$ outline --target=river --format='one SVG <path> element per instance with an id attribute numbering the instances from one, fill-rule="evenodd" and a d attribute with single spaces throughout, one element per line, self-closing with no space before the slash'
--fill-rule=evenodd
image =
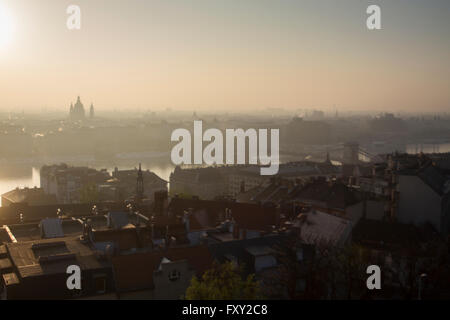
<path id="1" fill-rule="evenodd" d="M 27 163 L 13 164 L 5 164 L 3 162 L 0 166 L 0 195 L 18 187 L 40 187 L 40 169 L 41 165 Z M 111 173 L 116 166 L 121 170 L 132 169 L 138 166 L 139 161 L 132 159 L 122 159 L 114 162 L 96 161 L 88 158 L 84 160 L 77 159 L 72 161 L 56 161 L 59 162 L 65 162 L 71 165 L 77 165 L 88 166 L 97 169 L 106 169 Z M 170 175 L 175 166 L 166 160 L 156 159 L 142 161 L 142 169 L 152 171 L 159 176 L 169 182 Z M 408 144 L 405 149 L 407 153 L 414 154 L 421 152 L 428 153 L 439 153 L 450 152 L 450 143 L 425 143 L 421 144 Z"/>

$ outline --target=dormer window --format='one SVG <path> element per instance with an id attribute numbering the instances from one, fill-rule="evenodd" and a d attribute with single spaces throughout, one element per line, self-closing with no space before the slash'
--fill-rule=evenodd
<path id="1" fill-rule="evenodd" d="M 169 273 L 168 277 L 171 282 L 174 282 L 180 279 L 181 274 L 180 273 L 178 270 L 175 269 L 173 270 Z"/>

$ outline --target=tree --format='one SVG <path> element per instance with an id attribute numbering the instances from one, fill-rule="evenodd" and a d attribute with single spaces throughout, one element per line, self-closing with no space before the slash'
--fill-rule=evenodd
<path id="1" fill-rule="evenodd" d="M 222 264 L 214 263 L 213 267 L 210 270 L 206 271 L 200 279 L 194 276 L 191 281 L 191 283 L 186 292 L 186 300 L 253 300 L 262 298 L 260 288 L 258 283 L 255 279 L 253 274 L 246 277 L 242 277 L 242 269 L 237 267 L 232 262 Z"/>
<path id="2" fill-rule="evenodd" d="M 305 299 L 327 299 L 335 293 L 336 274 L 334 272 L 336 260 L 336 251 L 333 245 L 327 241 L 319 241 L 312 239 L 306 239 L 298 232 L 290 235 L 274 247 L 274 250 L 278 265 L 277 269 L 264 278 L 265 287 L 271 296 L 292 300 Z"/>
<path id="3" fill-rule="evenodd" d="M 275 248 L 276 256 L 279 266 L 277 272 L 265 281 L 274 293 L 279 295 L 284 293 L 288 299 L 351 299 L 357 297 L 363 292 L 368 261 L 368 252 L 359 246 L 351 244 L 340 246 L 325 240 L 304 239 L 300 234 L 293 234 Z M 299 259 L 298 255 L 300 251 L 304 253 L 309 252 Z"/>
<path id="4" fill-rule="evenodd" d="M 421 292 L 422 299 L 448 299 L 450 296 L 450 252 L 448 244 L 438 236 L 436 236 L 419 244 L 410 243 L 404 246 L 400 252 L 392 255 L 391 261 L 388 271 L 390 275 L 390 282 L 394 284 L 398 289 L 398 295 L 405 300 L 417 299 L 419 294 L 419 289 Z M 426 275 L 425 279 L 420 280 L 422 274 Z M 421 289 L 420 281 L 423 281 Z"/>
<path id="5" fill-rule="evenodd" d="M 336 250 L 336 265 L 335 270 L 341 275 L 340 284 L 345 291 L 345 295 L 346 299 L 361 298 L 362 294 L 366 293 L 366 282 L 363 280 L 367 277 L 366 270 L 367 266 L 371 265 L 369 251 L 362 247 L 355 244 L 348 244 Z"/>

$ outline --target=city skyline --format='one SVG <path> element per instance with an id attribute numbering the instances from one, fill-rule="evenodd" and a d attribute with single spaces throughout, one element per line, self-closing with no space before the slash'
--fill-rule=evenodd
<path id="1" fill-rule="evenodd" d="M 220 1 L 170 2 L 162 1 L 130 2 L 125 5 L 119 1 L 41 1 L 3 0 L 0 4 L 3 19 L 0 46 L 0 84 L 1 90 L 0 111 L 22 109 L 26 112 L 37 111 L 43 107 L 65 110 L 74 96 L 80 95 L 95 103 L 97 109 L 147 108 L 152 109 L 171 108 L 185 110 L 222 110 L 237 111 L 279 107 L 289 110 L 301 108 L 317 108 L 361 111 L 388 110 L 395 112 L 447 111 L 450 106 L 450 94 L 447 89 L 450 82 L 450 41 L 447 35 L 450 25 L 448 18 L 450 3 L 440 0 L 428 1 L 346 1 L 338 5 L 332 1 Z M 372 3 L 380 5 L 382 12 L 382 30 L 369 31 L 366 27 L 366 7 Z M 73 3 L 81 7 L 82 30 L 68 30 L 66 8 Z"/>

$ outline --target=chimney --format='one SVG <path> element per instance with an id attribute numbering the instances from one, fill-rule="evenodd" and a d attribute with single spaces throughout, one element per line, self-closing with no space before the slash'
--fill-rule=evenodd
<path id="1" fill-rule="evenodd" d="M 231 209 L 227 208 L 225 208 L 225 219 L 228 220 L 232 219 L 232 213 Z"/>
<path id="2" fill-rule="evenodd" d="M 348 183 L 351 187 L 353 185 L 354 181 L 354 180 L 353 176 L 350 176 L 349 179 Z"/>
<path id="3" fill-rule="evenodd" d="M 233 218 L 230 222 L 229 220 L 228 228 L 228 232 L 230 232 L 234 234 L 235 224 L 235 222 Z"/>
<path id="4" fill-rule="evenodd" d="M 240 229 L 238 225 L 236 224 L 238 223 L 234 223 L 233 230 L 233 238 L 235 239 L 239 239 L 240 233 Z"/>
<path id="5" fill-rule="evenodd" d="M 184 210 L 183 221 L 185 228 L 186 233 L 189 233 L 190 231 L 190 222 L 191 210 L 193 209 L 191 209 L 188 211 Z"/>

